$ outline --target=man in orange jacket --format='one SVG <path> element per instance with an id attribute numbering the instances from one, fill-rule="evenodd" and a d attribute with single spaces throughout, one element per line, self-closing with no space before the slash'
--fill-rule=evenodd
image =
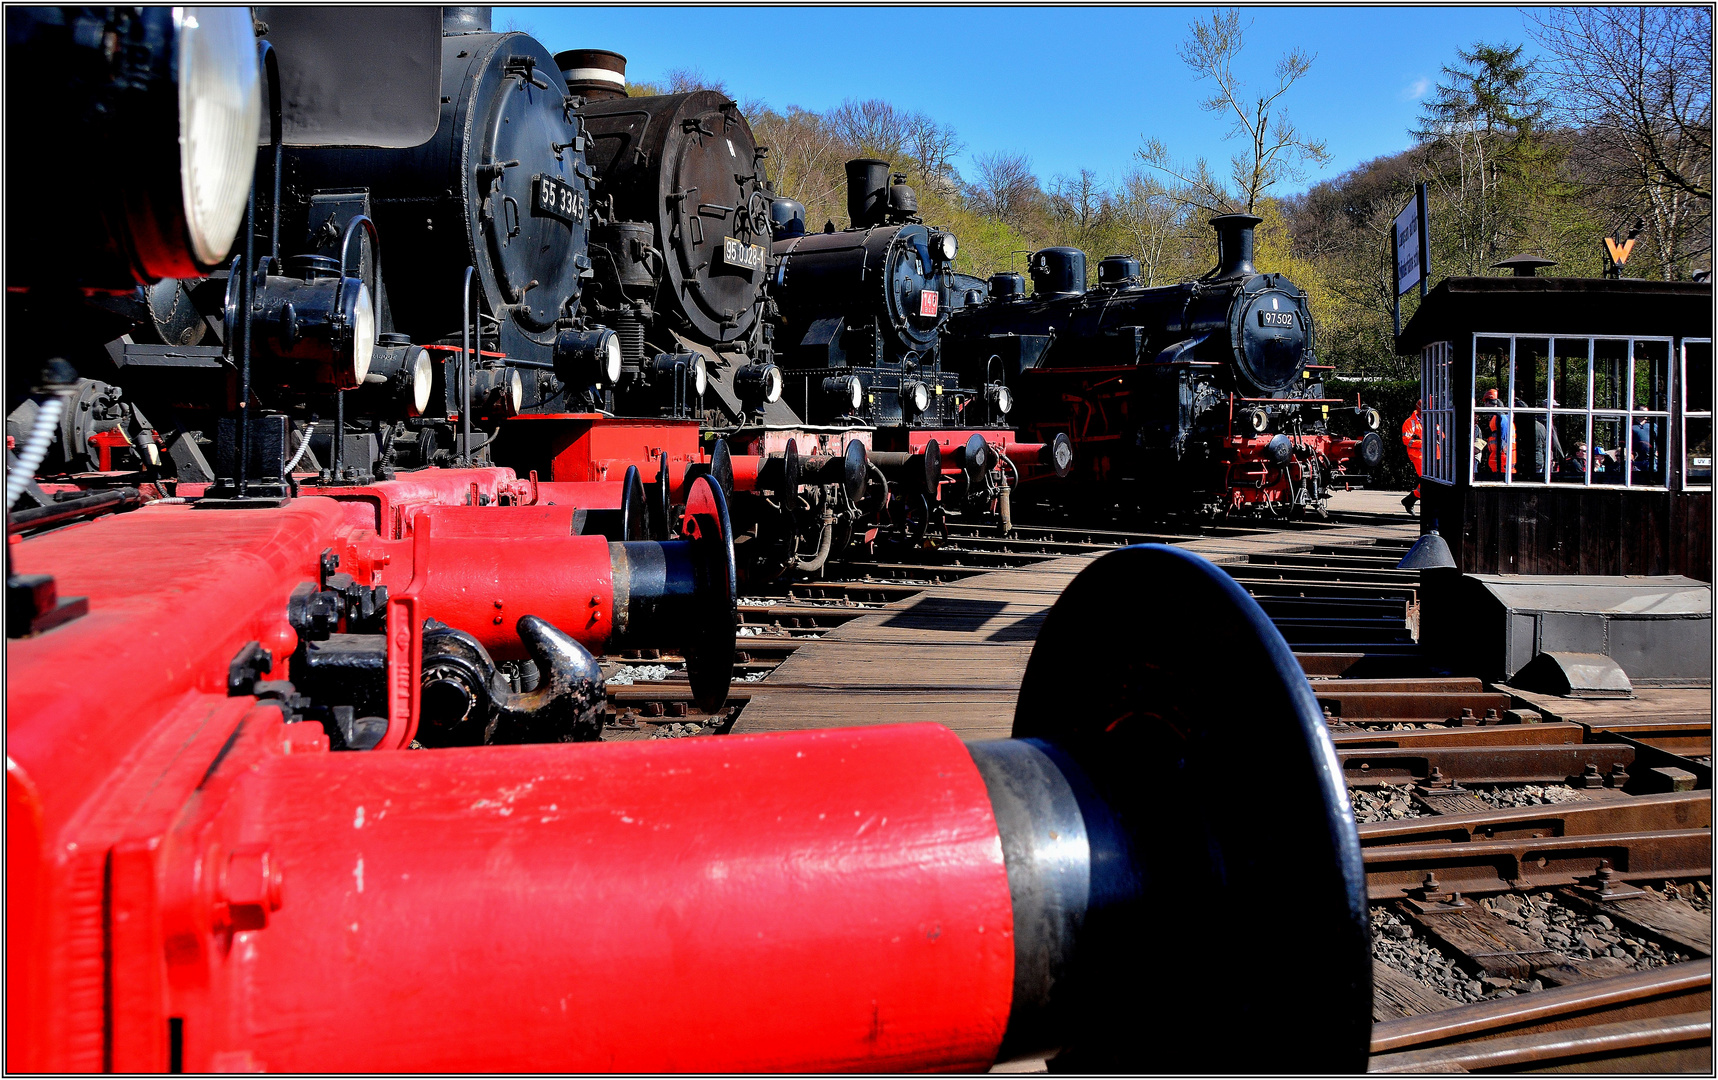
<path id="1" fill-rule="evenodd" d="M 1407 454 L 1416 471 L 1416 475 L 1423 477 L 1423 427 L 1418 403 L 1403 425 L 1401 439 Z M 1402 501 L 1405 510 L 1411 514 L 1421 494 L 1419 484 Z"/>

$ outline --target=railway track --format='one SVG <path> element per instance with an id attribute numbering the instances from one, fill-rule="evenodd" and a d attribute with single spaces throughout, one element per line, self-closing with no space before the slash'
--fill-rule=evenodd
<path id="1" fill-rule="evenodd" d="M 1132 543 L 1187 545 L 1219 563 L 1271 616 L 1313 682 L 1357 812 L 1373 918 L 1375 995 L 1372 1072 L 1558 1069 L 1641 1071 L 1709 1070 L 1711 1061 L 1711 692 L 1695 690 L 1660 723 L 1551 716 L 1510 689 L 1438 668 L 1418 645 L 1420 575 L 1395 568 L 1414 539 L 1400 517 L 1337 513 L 1328 524 L 1266 529 L 1234 525 L 1186 530 L 1020 526 L 1012 536 L 954 524 L 933 546 L 833 568 L 830 577 L 742 599 L 739 678 L 727 710 L 714 717 L 697 713 L 675 657 L 609 659 L 618 671 L 657 663 L 667 677 L 610 688 L 615 719 L 605 738 L 679 737 L 728 732 L 761 695 L 815 693 L 853 698 L 884 714 L 893 702 L 931 695 L 921 683 L 883 678 L 845 689 L 833 681 L 781 683 L 775 674 L 790 658 L 848 654 L 870 667 L 888 666 L 898 646 L 859 628 L 905 624 L 909 614 L 931 633 L 950 632 L 964 614 L 981 621 L 994 645 L 949 645 L 972 673 L 935 684 L 951 694 L 983 695 L 986 654 L 1022 656 L 1031 636 L 989 632 L 1015 606 L 1049 607 L 1064 580 L 1042 575 Z M 1015 683 L 991 687 L 1011 702 Z"/>

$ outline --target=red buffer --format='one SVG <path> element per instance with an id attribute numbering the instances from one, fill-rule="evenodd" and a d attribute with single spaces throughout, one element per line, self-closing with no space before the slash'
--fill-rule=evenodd
<path id="1" fill-rule="evenodd" d="M 1360 1069 L 1367 1049 L 1370 981 L 1362 866 L 1339 770 L 1315 700 L 1279 634 L 1228 577 L 1183 551 L 1138 547 L 1107 556 L 1079 578 L 1049 615 L 1025 677 L 1013 739 L 969 745 L 934 724 L 620 744 L 338 750 L 314 715 L 338 694 L 330 682 L 260 678 L 246 643 L 263 638 L 271 655 L 293 650 L 283 597 L 316 566 L 352 505 L 303 497 L 282 510 L 210 511 L 154 506 L 19 544 L 16 561 L 89 600 L 89 614 L 8 644 L 7 1067 L 14 1071 L 975 1071 L 999 1059 L 1060 1051 L 1071 1068 Z M 1287 995 L 1262 971 L 1257 1004 L 1210 1006 L 1250 944 L 1229 931 L 1232 905 L 1286 879 L 1280 915 L 1321 963 Z M 1269 764 L 1280 783 L 1272 831 L 1213 803 L 1211 778 Z M 1173 633 L 1142 619 L 1118 635 L 1092 616 L 1150 593 L 1191 614 Z M 1223 663 L 1252 665 L 1245 707 L 1210 689 L 1214 663 L 1197 643 L 1222 633 Z M 387 685 L 431 696 L 430 666 L 390 650 Z M 1069 701 L 1062 671 L 1072 655 L 1131 676 L 1090 680 Z M 1247 1047 L 1211 1041 L 1237 1008 L 1259 1038 Z M 131 553 L 123 573 L 88 557 L 98 547 Z M 171 542 L 184 520 L 205 529 L 202 546 Z M 1177 995 L 1151 989 L 1161 964 L 1177 972 Z"/>

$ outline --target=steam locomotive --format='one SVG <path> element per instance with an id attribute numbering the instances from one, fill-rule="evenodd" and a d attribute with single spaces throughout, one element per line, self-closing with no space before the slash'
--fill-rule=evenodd
<path id="1" fill-rule="evenodd" d="M 1031 256 L 1032 295 L 1027 297 L 1020 274 L 995 275 L 987 301 L 952 314 L 943 333 L 943 361 L 968 377 L 998 377 L 1021 393 L 1017 422 L 1028 432 L 1068 434 L 1079 454 L 1084 478 L 1108 483 L 1129 481 L 1152 494 L 1141 504 L 1207 515 L 1321 513 L 1333 485 L 1360 480 L 1381 461 L 1380 415 L 1363 405 L 1325 397 L 1322 379 L 1331 366 L 1315 363 L 1313 322 L 1305 293 L 1281 275 L 1258 271 L 1253 264 L 1253 231 L 1261 218 L 1226 214 L 1210 221 L 1219 238 L 1219 265 L 1198 281 L 1154 288 L 1141 286 L 1137 261 L 1120 255 L 1101 260 L 1097 287 L 1087 292 L 1085 254 L 1076 248 L 1048 247 Z M 1366 431 L 1357 438 L 1333 434 L 1328 424 L 1332 409 L 1355 411 Z"/>
<path id="2" fill-rule="evenodd" d="M 1245 1022 L 1255 1049 L 1226 1042 L 1226 1068 L 1363 1069 L 1369 1040 L 1370 978 L 1364 866 L 1317 701 L 1279 634 L 1232 580 L 1193 555 L 1159 547 L 1115 552 L 1081 575 L 1047 618 L 1022 687 L 1015 738 L 967 746 L 935 724 L 587 746 L 606 692 L 589 650 L 645 637 L 718 662 L 733 633 L 732 547 L 717 470 L 691 479 L 677 541 L 634 540 L 626 501 L 616 542 L 580 529 L 593 490 L 482 466 L 300 476 L 285 460 L 312 442 L 261 400 L 366 382 L 383 349 L 400 349 L 414 397 L 423 345 L 369 340 L 394 314 L 373 219 L 323 202 L 337 253 L 277 257 L 278 217 L 259 223 L 248 167 L 260 116 L 271 118 L 265 167 L 292 145 L 388 148 L 389 130 L 436 130 L 436 69 L 380 70 L 375 40 L 436 42 L 442 28 L 408 8 L 342 9 L 342 34 L 293 39 L 284 9 L 257 9 L 273 38 L 259 49 L 245 8 L 8 8 L 7 73 L 35 91 L 8 107 L 51 109 L 31 150 L 77 158 L 117 144 L 138 152 L 131 199 L 109 191 L 33 262 L 26 228 L 9 231 L 8 374 L 32 410 L 7 470 L 7 1069 L 14 1071 L 762 1071 L 960 1069 L 1059 1051 L 1073 1068 L 1127 1070 L 1204 1066 L 1216 1033 Z M 127 424 L 74 428 L 131 470 L 98 486 L 37 473 L 70 411 L 123 413 L 121 398 L 85 396 L 87 375 L 32 342 L 98 341 L 135 309 L 185 342 L 104 354 L 115 369 L 159 366 L 209 374 L 162 397 L 199 403 L 219 424 L 214 484 L 174 477 Z M 1258 1003 L 1208 1010 L 1250 944 L 1224 932 L 1244 899 L 1293 878 L 1278 912 L 1323 959 L 1317 972 L 1260 973 Z M 477 37 L 441 51 L 529 98 L 531 47 Z M 1268 766 L 1279 781 L 1276 836 L 1213 795 L 1215 777 Z M 229 322 L 197 327 L 180 284 L 226 263 Z M 1137 973 L 1152 962 L 1174 964 L 1186 993 L 1145 1008 Z M 1097 613 L 1151 601 L 1187 613 L 1174 627 L 1138 619 L 1117 632 Z M 742 982 L 744 1004 L 694 1009 L 667 1027 L 637 1000 L 728 1001 Z M 552 347 L 517 309 L 474 332 Z M 362 124 L 397 98 L 402 79 L 428 92 L 378 130 Z M 1066 688 L 1073 657 L 1129 677 Z M 1211 690 L 1237 662 L 1255 673 L 1233 703 Z M 1142 1014 L 1191 1039 L 1138 1040 Z M 22 317 L 82 311 L 55 336 Z M 693 691 L 707 705 L 726 677 L 706 666 Z M 338 413 L 323 445 L 340 461 L 349 421 Z M 1163 873 L 1200 890 L 1191 912 Z M 1174 751 L 1142 716 L 1173 724 Z M 461 352 L 459 401 L 476 380 Z M 9 221 L 30 196 L 9 185 Z M 1173 918 L 1184 948 L 1153 932 Z M 462 427 L 455 453 L 481 451 Z"/>
<path id="3" fill-rule="evenodd" d="M 820 253 L 785 254 L 772 282 L 771 194 L 760 149 L 735 104 L 716 93 L 626 98 L 623 57 L 592 49 L 551 55 L 527 34 L 491 32 L 486 8 L 446 8 L 436 26 L 417 25 L 376 68 L 366 120 L 349 108 L 301 133 L 290 116 L 263 155 L 254 212 L 261 225 L 242 280 L 231 266 L 176 266 L 178 276 L 98 301 L 102 352 L 79 361 L 86 376 L 44 461 L 50 473 L 144 471 L 152 483 L 237 481 L 279 494 L 306 471 L 323 487 L 383 480 L 416 467 L 497 464 L 555 482 L 604 484 L 581 495 L 611 526 L 642 493 L 623 489 L 628 468 L 652 477 L 650 535 L 666 540 L 669 505 L 684 505 L 691 481 L 709 471 L 736 500 L 747 576 L 818 570 L 831 552 L 892 522 L 914 535 L 947 506 L 1006 512 L 1008 487 L 1023 473 L 1065 471 L 1069 447 L 1016 444 L 996 413 L 938 371 L 935 334 L 949 307 L 953 236 L 901 218 L 879 228 L 872 196 L 861 229 L 816 239 Z M 873 306 L 901 305 L 828 260 L 852 236 L 863 236 L 915 295 L 912 315 L 886 311 L 867 340 L 875 355 L 838 358 L 837 368 L 809 371 L 807 329 L 831 303 L 851 314 L 855 334 Z M 325 11 L 258 8 L 266 39 L 302 60 L 286 65 L 284 96 L 351 95 L 340 82 L 361 58 L 304 63 L 327 47 Z M 240 400 L 289 419 L 283 438 L 239 451 L 230 414 Z M 778 328 L 793 336 L 787 360 L 814 424 L 791 409 L 771 344 Z M 9 418 L 9 434 L 21 439 L 33 415 L 26 401 Z M 943 455 L 907 427 L 938 429 Z M 412 114 L 401 102 L 413 94 L 438 106 Z M 227 363 L 233 344 L 256 363 Z"/>

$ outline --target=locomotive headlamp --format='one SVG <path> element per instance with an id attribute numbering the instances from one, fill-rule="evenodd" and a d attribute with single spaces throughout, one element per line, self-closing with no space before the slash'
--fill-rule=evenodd
<path id="1" fill-rule="evenodd" d="M 703 396 L 707 388 L 708 379 L 705 361 L 702 355 L 695 354 L 691 362 L 692 387 L 694 396 L 699 397 Z"/>
<path id="2" fill-rule="evenodd" d="M 958 251 L 958 241 L 953 233 L 942 233 L 936 238 L 935 245 L 936 250 L 945 261 L 954 261 Z"/>
<path id="3" fill-rule="evenodd" d="M 218 262 L 230 248 L 242 222 L 255 163 L 262 95 L 257 48 L 249 7 L 174 7 L 172 11 L 177 34 L 175 67 L 178 73 L 180 180 L 186 230 L 195 259 L 205 266 Z"/>
<path id="4" fill-rule="evenodd" d="M 519 369 L 512 367 L 478 369 L 472 373 L 473 394 L 482 401 L 491 415 L 508 418 L 518 415 L 523 406 L 524 394 L 523 380 Z"/>
<path id="5" fill-rule="evenodd" d="M 912 381 L 904 384 L 903 389 L 903 397 L 915 413 L 922 413 L 928 408 L 930 399 L 930 391 L 924 382 Z"/>
<path id="6" fill-rule="evenodd" d="M 1246 410 L 1245 421 L 1255 432 L 1261 433 L 1265 431 L 1269 422 L 1269 417 L 1265 410 L 1256 408 Z"/>
<path id="7" fill-rule="evenodd" d="M 355 279 L 348 279 L 347 295 L 351 297 L 347 302 L 350 310 L 345 323 L 350 328 L 348 342 L 341 351 L 350 353 L 354 385 L 362 383 L 369 370 L 376 340 L 376 322 L 372 299 L 368 287 Z"/>
<path id="8" fill-rule="evenodd" d="M 574 387 L 615 386 L 620 379 L 622 367 L 621 344 L 617 333 L 608 328 L 598 327 L 591 330 L 565 330 L 557 336 L 554 348 L 554 360 L 557 376 Z"/>
<path id="9" fill-rule="evenodd" d="M 1364 409 L 1363 415 L 1365 423 L 1368 429 L 1372 431 L 1376 431 L 1380 429 L 1382 425 L 1382 418 L 1380 413 L 1376 408 L 1368 407 Z"/>
<path id="10" fill-rule="evenodd" d="M 259 354 L 285 363 L 281 382 L 296 385 L 308 383 L 325 390 L 347 390 L 362 384 L 369 373 L 378 335 L 371 292 L 359 278 L 340 278 L 332 258 L 311 256 L 294 260 L 301 277 L 271 275 L 262 280 L 256 291 L 257 314 L 253 326 L 253 344 Z M 226 314 L 231 334 L 238 313 L 231 303 Z"/>
<path id="11" fill-rule="evenodd" d="M 772 403 L 780 399 L 784 388 L 784 378 L 779 368 L 770 363 L 755 363 L 736 370 L 734 377 L 735 391 L 748 406 L 754 408 L 762 404 Z"/>
<path id="12" fill-rule="evenodd" d="M 1013 403 L 1012 394 L 1008 387 L 1003 384 L 992 384 L 986 387 L 986 398 L 997 415 L 1005 415 L 1011 411 Z"/>
<path id="13" fill-rule="evenodd" d="M 857 413 L 863 400 L 863 385 L 856 376 L 848 375 L 827 378 L 823 380 L 823 391 L 839 404 L 845 405 L 850 413 Z"/>
<path id="14" fill-rule="evenodd" d="M 429 406 L 434 380 L 434 362 L 428 350 L 419 348 L 411 361 L 410 374 L 410 416 L 422 416 Z"/>

